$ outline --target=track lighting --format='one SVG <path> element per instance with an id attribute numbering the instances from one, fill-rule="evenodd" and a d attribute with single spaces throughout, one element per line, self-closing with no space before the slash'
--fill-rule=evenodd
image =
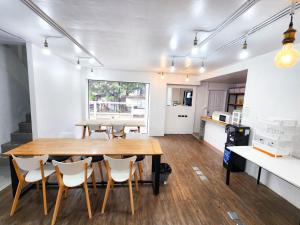
<path id="1" fill-rule="evenodd" d="M 79 69 L 77 70 L 81 69 L 80 61 L 78 57 L 76 68 Z"/>
<path id="2" fill-rule="evenodd" d="M 239 55 L 239 59 L 244 59 L 248 57 L 249 55 L 248 48 L 247 50 L 248 45 L 247 47 L 247 41 L 245 40 L 243 44 L 242 49 Z"/>
<path id="3" fill-rule="evenodd" d="M 281 50 L 276 54 L 274 61 L 275 61 L 275 65 L 279 68 L 289 68 L 294 66 L 298 61 L 300 57 L 300 54 L 298 50 L 294 48 L 293 44 L 295 40 L 295 37 L 296 31 L 293 27 L 294 3 L 292 6 L 291 18 L 288 30 L 287 29 L 284 33 L 284 38 L 282 42 L 283 45 Z"/>
<path id="4" fill-rule="evenodd" d="M 175 72 L 176 69 L 174 63 L 174 59 L 172 59 L 172 63 L 170 68 L 170 72 L 173 72 L 171 73 Z"/>
<path id="5" fill-rule="evenodd" d="M 187 82 L 189 82 L 189 75 L 187 73 L 185 80 Z"/>
<path id="6" fill-rule="evenodd" d="M 47 38 L 45 38 L 43 45 L 43 50 L 42 50 L 45 55 L 50 55 L 51 53 L 51 52 L 48 45 Z"/>
<path id="7" fill-rule="evenodd" d="M 160 74 L 161 76 L 162 81 L 164 78 L 165 77 L 163 72 L 161 72 Z"/>
<path id="8" fill-rule="evenodd" d="M 200 73 L 204 73 L 206 69 L 205 68 L 203 60 L 201 66 L 199 70 Z"/>
<path id="9" fill-rule="evenodd" d="M 198 52 L 198 44 L 197 33 L 196 33 L 194 41 L 193 46 L 191 53 L 192 55 L 196 55 Z"/>

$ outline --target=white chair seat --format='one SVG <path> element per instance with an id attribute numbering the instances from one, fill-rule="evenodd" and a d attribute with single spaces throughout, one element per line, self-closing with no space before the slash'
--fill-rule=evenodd
<path id="1" fill-rule="evenodd" d="M 37 182 L 38 181 L 42 180 L 41 171 L 40 169 L 35 169 L 37 170 L 32 170 L 27 173 L 25 177 L 25 181 L 29 183 Z M 44 167 L 44 176 L 47 177 L 54 173 L 55 171 L 52 165 L 50 164 L 45 164 Z"/>
<path id="2" fill-rule="evenodd" d="M 128 180 L 129 172 L 130 171 L 118 170 L 112 170 L 111 172 L 111 176 L 114 181 L 117 182 L 123 182 Z M 134 175 L 135 169 L 135 167 L 133 167 L 132 170 L 132 175 Z"/>
<path id="3" fill-rule="evenodd" d="M 77 174 L 71 175 L 63 175 L 63 182 L 65 186 L 69 187 L 73 187 L 78 186 L 84 183 L 84 179 L 85 172 L 83 171 Z M 87 174 L 87 178 L 89 178 L 91 175 L 93 171 L 93 169 L 92 168 L 88 168 Z"/>

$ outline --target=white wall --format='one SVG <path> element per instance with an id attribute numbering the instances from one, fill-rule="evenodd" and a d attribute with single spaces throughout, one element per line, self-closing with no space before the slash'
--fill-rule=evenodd
<path id="1" fill-rule="evenodd" d="M 0 44 L 0 106 L 0 144 L 2 144 L 10 141 L 10 133 L 18 130 L 18 123 L 24 121 L 25 121 L 25 114 L 30 112 L 28 77 L 26 65 L 23 62 L 27 60 L 21 60 L 15 52 L 9 47 Z M 25 51 L 24 45 L 22 51 Z"/>
<path id="2" fill-rule="evenodd" d="M 155 73 L 145 72 L 135 72 L 125 71 L 113 70 L 97 69 L 92 73 L 88 70 L 83 71 L 83 75 L 86 77 L 85 86 L 85 105 L 84 109 L 87 110 L 87 79 L 119 81 L 137 82 L 150 83 L 149 98 L 149 135 L 154 136 L 163 136 L 165 132 L 165 116 L 166 100 L 167 84 L 199 85 L 198 77 L 192 75 L 189 82 L 185 82 L 185 76 L 181 75 L 171 74 L 166 74 L 164 79 L 162 80 L 159 75 Z M 88 112 L 85 112 L 86 117 Z"/>
<path id="3" fill-rule="evenodd" d="M 300 105 L 299 101 L 300 91 L 300 62 L 295 67 L 288 69 L 277 69 L 273 62 L 276 51 L 238 63 L 234 65 L 223 68 L 200 77 L 203 79 L 210 77 L 215 77 L 221 75 L 246 69 L 248 69 L 248 75 L 245 95 L 244 106 L 243 124 L 253 127 L 258 117 L 264 117 L 266 118 L 271 116 L 288 118 L 298 120 L 300 123 Z M 262 183 L 266 185 L 293 204 L 299 208 L 300 208 L 300 190 L 271 174 L 263 170 L 261 179 Z M 251 163 L 247 162 L 246 172 L 255 177 L 257 176 L 257 167 Z M 300 45 L 296 45 L 296 48 L 300 49 Z"/>
<path id="4" fill-rule="evenodd" d="M 80 71 L 75 68 L 75 65 L 60 58 L 52 54 L 48 56 L 43 54 L 40 48 L 31 44 L 27 44 L 27 52 L 30 87 L 30 94 L 33 130 L 33 134 L 34 138 L 51 137 L 80 137 L 81 128 L 74 125 L 83 119 L 82 115 L 82 79 L 80 73 Z"/>

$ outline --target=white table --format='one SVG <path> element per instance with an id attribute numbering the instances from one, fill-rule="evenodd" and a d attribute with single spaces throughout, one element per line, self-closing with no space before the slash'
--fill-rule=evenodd
<path id="1" fill-rule="evenodd" d="M 123 125 L 127 127 L 137 127 L 139 131 L 141 126 L 142 127 L 146 126 L 146 124 L 145 119 L 135 118 L 128 119 L 116 118 L 99 118 L 95 120 L 85 120 L 75 125 L 77 126 L 81 126 L 83 127 L 83 131 L 82 138 L 83 140 L 85 138 L 86 128 L 90 125 L 112 126 Z"/>
<path id="2" fill-rule="evenodd" d="M 300 160 L 296 158 L 292 157 L 277 157 L 277 158 L 269 156 L 255 149 L 251 146 L 233 146 L 228 148 L 229 150 L 256 164 L 259 166 L 259 171 L 257 181 L 258 185 L 259 183 L 261 167 L 284 180 L 297 187 L 300 188 Z M 226 184 L 229 185 L 230 175 L 230 164 L 227 169 L 226 180 Z"/>

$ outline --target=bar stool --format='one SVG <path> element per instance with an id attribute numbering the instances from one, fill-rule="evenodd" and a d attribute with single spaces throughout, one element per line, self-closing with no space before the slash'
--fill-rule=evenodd
<path id="1" fill-rule="evenodd" d="M 78 186 L 83 185 L 84 190 L 85 192 L 86 202 L 88 213 L 89 218 L 92 218 L 91 208 L 87 182 L 90 176 L 92 179 L 94 191 L 96 194 L 96 182 L 93 169 L 94 168 L 90 167 L 92 158 L 90 157 L 83 160 L 75 162 L 68 163 L 64 163 L 53 160 L 52 162 L 55 167 L 56 174 L 59 187 L 57 198 L 53 215 L 51 225 L 55 224 L 63 192 L 67 193 L 68 188 L 70 188 Z"/>
<path id="2" fill-rule="evenodd" d="M 50 175 L 54 173 L 54 170 L 51 164 L 46 164 L 48 157 L 48 155 L 45 155 L 41 156 L 37 156 L 29 158 L 24 158 L 13 156 L 13 164 L 19 181 L 16 193 L 14 198 L 13 203 L 10 214 L 10 216 L 14 215 L 15 211 L 17 207 L 19 198 L 22 190 L 26 182 L 27 183 L 36 183 L 37 185 L 37 189 L 39 186 L 39 182 L 42 181 L 43 202 L 44 210 L 44 215 L 47 215 L 47 210 L 46 187 L 46 183 L 47 179 Z M 20 170 L 26 171 L 26 174 L 24 178 L 24 176 L 21 172 Z"/>
<path id="3" fill-rule="evenodd" d="M 101 212 L 102 214 L 104 213 L 107 202 L 110 192 L 111 187 L 113 186 L 115 182 L 123 182 L 128 181 L 130 200 L 131 210 L 133 216 L 134 214 L 134 204 L 133 200 L 132 183 L 132 175 L 134 175 L 136 192 L 137 190 L 138 192 L 138 179 L 136 173 L 135 167 L 133 166 L 136 159 L 136 156 L 130 157 L 131 158 L 120 159 L 116 159 L 106 156 L 104 156 L 106 166 L 108 173 L 108 181 L 104 199 L 102 208 Z"/>

